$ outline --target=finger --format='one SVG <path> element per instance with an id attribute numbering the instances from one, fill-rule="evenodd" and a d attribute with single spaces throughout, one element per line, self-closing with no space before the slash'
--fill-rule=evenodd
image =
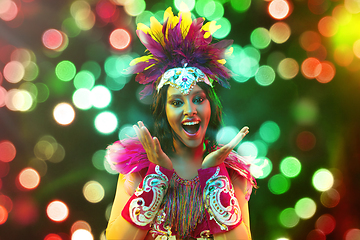
<path id="1" fill-rule="evenodd" d="M 161 151 L 162 153 L 162 149 L 159 141 L 157 137 L 153 137 L 153 140 L 155 152 L 159 154 Z"/>
<path id="2" fill-rule="evenodd" d="M 230 151 L 237 145 L 238 145 L 243 138 L 249 133 L 249 129 L 246 125 L 245 127 L 243 127 L 235 137 L 227 144 L 230 149 L 231 149 Z"/>
<path id="3" fill-rule="evenodd" d="M 145 126 L 142 126 L 140 129 L 145 143 L 147 146 L 148 147 L 154 149 L 154 145 L 152 137 L 149 131 L 148 130 Z"/>

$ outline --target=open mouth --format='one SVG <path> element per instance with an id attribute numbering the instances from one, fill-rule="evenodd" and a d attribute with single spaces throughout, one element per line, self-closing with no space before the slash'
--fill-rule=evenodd
<path id="1" fill-rule="evenodd" d="M 184 122 L 182 125 L 182 126 L 186 133 L 190 134 L 192 135 L 197 133 L 200 127 L 200 122 L 198 121 L 194 121 L 192 122 Z"/>

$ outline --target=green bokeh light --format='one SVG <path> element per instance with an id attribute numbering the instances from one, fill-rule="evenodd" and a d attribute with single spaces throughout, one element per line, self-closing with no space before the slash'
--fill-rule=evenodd
<path id="1" fill-rule="evenodd" d="M 253 163 L 250 167 L 250 169 L 251 173 L 256 172 L 257 169 L 261 169 L 262 173 L 262 174 L 255 177 L 258 179 L 263 179 L 267 177 L 271 172 L 273 168 L 273 164 L 272 164 L 271 160 L 265 157 L 263 157 L 255 159 Z M 256 167 L 252 166 L 255 165 Z"/>
<path id="2" fill-rule="evenodd" d="M 129 55 L 122 55 L 120 56 L 111 56 L 107 58 L 104 64 L 104 68 L 107 75 L 113 78 L 117 78 L 121 76 L 127 76 L 131 74 L 127 71 L 129 64 L 133 59 L 134 58 Z"/>
<path id="3" fill-rule="evenodd" d="M 109 134 L 113 133 L 116 129 L 118 125 L 118 120 L 114 113 L 108 111 L 104 111 L 96 116 L 94 123 L 95 127 L 97 131 L 103 134 Z"/>
<path id="4" fill-rule="evenodd" d="M 73 79 L 76 73 L 76 68 L 74 64 L 71 61 L 65 60 L 57 64 L 56 68 L 55 69 L 55 73 L 58 78 L 63 81 L 69 81 Z"/>
<path id="5" fill-rule="evenodd" d="M 61 27 L 63 32 L 66 33 L 68 37 L 72 38 L 78 36 L 80 34 L 81 30 L 77 25 L 75 19 L 71 17 L 67 18 L 62 22 L 62 27 Z"/>
<path id="6" fill-rule="evenodd" d="M 73 93 L 72 100 L 75 106 L 80 109 L 85 110 L 87 110 L 91 108 L 92 106 L 91 97 L 91 93 L 89 89 L 83 88 L 81 88 L 77 90 Z"/>
<path id="7" fill-rule="evenodd" d="M 260 127 L 259 132 L 260 136 L 264 141 L 268 143 L 272 143 L 278 140 L 280 135 L 280 129 L 278 125 L 275 122 L 271 121 L 265 121 Z"/>
<path id="8" fill-rule="evenodd" d="M 76 75 L 74 79 L 74 85 L 76 89 L 84 88 L 89 89 L 90 89 L 94 86 L 95 82 L 95 78 L 93 74 L 90 72 L 86 70 L 80 70 Z"/>
<path id="9" fill-rule="evenodd" d="M 242 142 L 238 148 L 237 151 L 241 156 L 250 156 L 256 158 L 258 154 L 258 150 L 256 145 L 252 142 L 248 141 L 244 141 L 246 142 Z"/>
<path id="10" fill-rule="evenodd" d="M 218 1 L 214 1 L 206 4 L 204 9 L 205 17 L 210 21 L 218 20 L 224 16 L 224 9 L 223 5 L 219 2 Z"/>
<path id="11" fill-rule="evenodd" d="M 151 12 L 149 11 L 145 11 L 143 12 L 137 16 L 135 20 L 136 24 L 141 23 L 146 24 L 144 25 L 150 26 L 150 18 L 155 15 Z"/>
<path id="12" fill-rule="evenodd" d="M 302 219 L 308 219 L 312 217 L 315 214 L 316 210 L 316 205 L 315 201 L 310 198 L 306 197 L 297 201 L 297 202 L 295 205 L 295 211 L 298 216 Z"/>
<path id="13" fill-rule="evenodd" d="M 262 86 L 268 86 L 272 84 L 274 82 L 275 78 L 275 72 L 273 68 L 269 66 L 265 65 L 258 67 L 258 70 L 255 74 L 255 79 L 258 84 Z"/>
<path id="14" fill-rule="evenodd" d="M 300 99 L 292 109 L 292 113 L 296 121 L 300 124 L 313 124 L 317 120 L 318 114 L 318 109 L 314 101 L 313 100 L 304 98 L 305 99 Z"/>
<path id="15" fill-rule="evenodd" d="M 334 177 L 332 173 L 327 169 L 323 168 L 319 169 L 314 173 L 314 174 L 312 178 L 312 183 L 314 187 L 317 191 L 323 192 L 329 190 L 333 186 L 334 182 Z"/>
<path id="16" fill-rule="evenodd" d="M 269 190 L 274 194 L 279 195 L 284 193 L 288 191 L 290 187 L 290 180 L 281 174 L 276 174 L 269 179 L 268 184 Z"/>
<path id="17" fill-rule="evenodd" d="M 81 67 L 81 70 L 86 70 L 92 73 L 96 81 L 100 76 L 101 74 L 101 68 L 99 64 L 97 62 L 93 61 L 89 61 L 85 62 Z"/>
<path id="18" fill-rule="evenodd" d="M 296 226 L 299 223 L 300 219 L 296 213 L 294 208 L 287 208 L 282 211 L 281 212 L 279 216 L 279 220 L 281 225 L 287 228 L 292 228 Z"/>
<path id="19" fill-rule="evenodd" d="M 231 24 L 229 20 L 223 17 L 221 17 L 216 21 L 218 26 L 219 25 L 222 27 L 216 31 L 213 35 L 213 37 L 220 39 L 222 39 L 224 38 L 230 33 L 231 29 Z"/>
<path id="20" fill-rule="evenodd" d="M 182 5 L 183 4 L 181 3 L 186 4 L 186 5 L 190 12 L 191 11 L 194 9 L 195 5 L 195 0 L 174 0 L 174 4 L 177 10 L 187 10 L 185 9 L 181 9 Z"/>
<path id="21" fill-rule="evenodd" d="M 127 77 L 122 77 L 114 78 L 107 76 L 105 80 L 106 86 L 107 87 L 111 90 L 114 91 L 118 91 L 122 89 L 125 85 L 127 81 Z"/>
<path id="22" fill-rule="evenodd" d="M 25 71 L 24 73 L 23 80 L 28 81 L 32 81 L 36 79 L 38 77 L 39 73 L 39 69 L 38 65 L 34 62 L 30 61 L 26 67 L 25 65 Z"/>
<path id="23" fill-rule="evenodd" d="M 299 160 L 297 158 L 293 157 L 287 157 L 283 159 L 280 164 L 280 171 L 287 177 L 292 178 L 298 176 L 301 170 L 301 164 Z"/>
<path id="24" fill-rule="evenodd" d="M 110 103 L 112 99 L 112 96 L 110 91 L 107 87 L 100 85 L 98 85 L 93 88 L 90 93 L 90 97 L 92 105 L 96 108 L 103 108 L 107 107 Z"/>
<path id="25" fill-rule="evenodd" d="M 212 1 L 213 0 L 199 0 L 197 1 L 196 2 L 195 9 L 198 15 L 202 17 L 205 17 L 204 9 L 205 9 L 206 4 Z"/>
<path id="26" fill-rule="evenodd" d="M 233 9 L 239 12 L 244 12 L 248 10 L 251 4 L 251 0 L 231 0 L 230 2 Z"/>
<path id="27" fill-rule="evenodd" d="M 268 146 L 264 141 L 260 140 L 256 140 L 252 142 L 256 145 L 256 146 L 258 150 L 258 157 L 265 157 L 267 154 L 268 150 Z"/>
<path id="28" fill-rule="evenodd" d="M 35 84 L 37 88 L 37 97 L 36 99 L 38 103 L 40 103 L 44 102 L 48 99 L 50 92 L 48 86 L 43 83 L 35 83 Z"/>
<path id="29" fill-rule="evenodd" d="M 250 40 L 253 46 L 259 49 L 264 49 L 269 46 L 270 42 L 271 42 L 271 38 L 268 30 L 264 28 L 260 27 L 253 30 L 250 36 Z"/>
<path id="30" fill-rule="evenodd" d="M 92 163 L 95 168 L 99 170 L 105 170 L 104 162 L 105 160 L 106 150 L 99 150 L 95 152 L 92 157 Z"/>
<path id="31" fill-rule="evenodd" d="M 131 137 L 136 137 L 136 134 L 134 129 L 132 125 L 128 124 L 126 124 L 122 126 L 119 132 L 118 137 L 121 140 Z"/>

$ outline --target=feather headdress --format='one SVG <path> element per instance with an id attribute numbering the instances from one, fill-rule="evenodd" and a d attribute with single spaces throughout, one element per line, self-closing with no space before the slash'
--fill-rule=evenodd
<path id="1" fill-rule="evenodd" d="M 221 27 L 216 25 L 215 22 L 208 22 L 204 24 L 204 18 L 199 18 L 192 20 L 190 11 L 184 12 L 180 11 L 178 16 L 174 16 L 170 6 L 164 13 L 164 24 L 159 23 L 155 17 L 151 17 L 149 27 L 141 23 L 138 24 L 136 33 L 143 45 L 147 48 L 146 55 L 135 59 L 130 64 L 132 73 L 137 73 L 135 80 L 141 84 L 145 84 L 146 86 L 141 93 L 144 96 L 152 94 L 160 80 L 162 75 L 169 69 L 187 66 L 200 69 L 211 81 L 215 81 L 225 87 L 230 88 L 227 79 L 231 77 L 231 73 L 229 69 L 224 66 L 225 62 L 225 56 L 231 52 L 231 48 L 227 48 L 232 44 L 233 40 L 224 40 L 211 44 L 212 38 L 211 34 Z"/>

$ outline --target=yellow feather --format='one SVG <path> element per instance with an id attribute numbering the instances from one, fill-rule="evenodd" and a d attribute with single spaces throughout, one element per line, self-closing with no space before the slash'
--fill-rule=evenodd
<path id="1" fill-rule="evenodd" d="M 226 60 L 224 59 L 219 59 L 221 60 L 217 60 L 220 64 L 224 65 L 226 62 Z"/>
<path id="2" fill-rule="evenodd" d="M 202 30 L 206 31 L 205 35 L 203 36 L 206 38 L 210 37 L 210 35 L 211 35 L 219 29 L 221 28 L 221 25 L 216 25 L 216 21 L 210 21 L 212 22 L 207 22 L 207 23 L 203 25 Z"/>
<path id="3" fill-rule="evenodd" d="M 163 45 L 164 45 L 164 37 L 162 31 L 162 27 L 164 27 L 160 23 L 155 17 L 151 17 L 150 19 L 150 23 L 151 35 L 153 39 L 157 41 Z"/>
<path id="4" fill-rule="evenodd" d="M 188 33 L 190 26 L 192 23 L 191 13 L 188 8 L 186 4 L 183 2 L 181 2 L 180 9 L 182 9 L 183 10 L 179 12 L 178 16 L 182 16 L 181 26 L 180 24 L 180 26 L 183 38 L 185 38 Z"/>
<path id="5" fill-rule="evenodd" d="M 141 30 L 142 31 L 146 34 L 150 31 L 150 28 L 146 25 L 142 23 L 138 23 L 137 26 L 137 30 Z"/>
<path id="6" fill-rule="evenodd" d="M 134 66 L 136 64 L 140 62 L 145 62 L 154 57 L 151 55 L 144 55 L 146 56 L 142 56 L 134 59 L 129 63 L 130 66 Z"/>
<path id="7" fill-rule="evenodd" d="M 164 13 L 164 23 L 169 17 L 169 22 L 174 16 L 172 10 L 171 6 L 170 8 L 169 6 Z"/>

